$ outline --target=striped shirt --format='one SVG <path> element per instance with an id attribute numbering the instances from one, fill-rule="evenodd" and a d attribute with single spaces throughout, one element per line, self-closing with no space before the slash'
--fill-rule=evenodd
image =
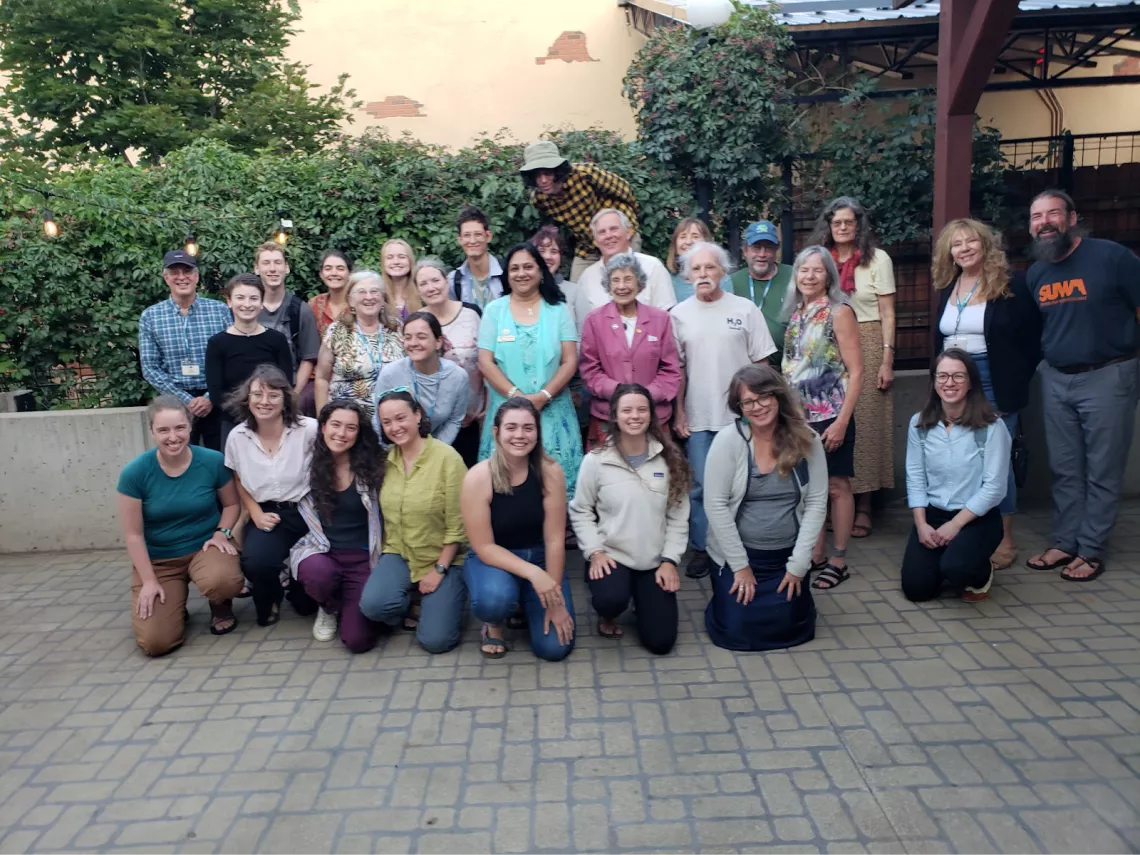
<path id="1" fill-rule="evenodd" d="M 209 338 L 224 331 L 233 323 L 232 314 L 225 304 L 216 300 L 197 296 L 184 315 L 172 298 L 149 307 L 142 313 L 139 323 L 139 353 L 143 377 L 159 394 L 175 396 L 187 403 L 196 395 L 206 395 L 206 351 Z"/>
<path id="2" fill-rule="evenodd" d="M 633 232 L 639 231 L 637 202 L 629 183 L 619 176 L 592 164 L 574 164 L 564 182 L 562 192 L 555 196 L 546 194 L 536 189 L 532 190 L 531 201 L 539 212 L 566 227 L 573 234 L 576 256 L 586 258 L 596 251 L 590 221 L 598 211 L 612 207 L 628 216 Z"/>

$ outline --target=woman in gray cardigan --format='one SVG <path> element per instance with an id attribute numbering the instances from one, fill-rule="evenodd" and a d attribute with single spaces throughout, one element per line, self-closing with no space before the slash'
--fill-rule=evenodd
<path id="1" fill-rule="evenodd" d="M 803 584 L 810 570 L 812 549 L 824 524 L 828 494 L 827 459 L 819 436 L 807 426 L 798 398 L 780 374 L 767 365 L 752 364 L 735 373 L 728 392 L 728 406 L 738 417 L 733 424 L 718 432 L 710 448 L 705 471 L 705 506 L 709 524 L 708 551 L 716 569 L 712 575 L 713 596 L 705 612 L 706 628 L 714 645 L 735 650 L 768 650 L 797 646 L 813 639 L 816 613 L 809 586 Z"/>

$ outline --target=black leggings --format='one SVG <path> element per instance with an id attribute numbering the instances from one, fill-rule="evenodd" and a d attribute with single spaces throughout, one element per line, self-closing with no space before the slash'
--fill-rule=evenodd
<path id="1" fill-rule="evenodd" d="M 587 581 L 595 611 L 605 620 L 614 620 L 626 610 L 631 599 L 634 605 L 637 631 L 641 644 L 653 654 L 662 655 L 669 653 L 676 643 L 678 632 L 678 608 L 676 594 L 665 591 L 657 584 L 655 570 L 637 571 L 619 563 L 608 575 L 598 580 L 590 579 L 588 574 L 589 562 L 586 562 Z"/>
<path id="2" fill-rule="evenodd" d="M 907 599 L 914 602 L 927 601 L 938 597 L 944 581 L 959 592 L 967 587 L 980 588 L 986 584 L 990 573 L 990 557 L 1001 541 L 1003 529 L 1000 511 L 996 508 L 965 526 L 946 547 L 928 549 L 919 542 L 917 528 L 913 526 L 904 555 L 901 576 L 902 590 Z M 936 529 L 954 517 L 958 511 L 947 511 L 930 505 L 926 510 L 926 522 Z"/>
<path id="3" fill-rule="evenodd" d="M 270 616 L 274 605 L 280 605 L 286 594 L 281 583 L 280 576 L 291 549 L 309 530 L 294 504 L 280 505 L 275 502 L 264 502 L 260 504 L 263 511 L 279 515 L 280 521 L 269 533 L 258 529 L 250 519 L 244 531 L 241 559 L 242 570 L 252 587 L 252 595 L 259 625 L 265 625 Z M 287 595 L 298 614 L 304 616 L 316 613 L 317 605 L 305 592 L 299 580 L 292 579 Z"/>

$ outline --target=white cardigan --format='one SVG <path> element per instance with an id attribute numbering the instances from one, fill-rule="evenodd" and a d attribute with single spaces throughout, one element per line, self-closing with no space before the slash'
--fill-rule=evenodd
<path id="1" fill-rule="evenodd" d="M 752 454 L 751 430 L 746 420 L 736 419 L 734 423 L 720 430 L 712 442 L 707 458 L 704 476 L 704 507 L 708 522 L 708 552 L 718 569 L 727 564 L 733 572 L 749 566 L 747 554 L 736 526 L 736 516 L 747 490 L 749 470 L 749 458 Z M 800 500 L 796 509 L 796 516 L 799 528 L 792 554 L 787 563 L 787 572 L 803 578 L 810 568 L 812 551 L 825 521 L 828 496 L 828 472 L 825 452 L 820 438 L 813 435 L 811 454 L 793 472 L 800 489 Z"/>

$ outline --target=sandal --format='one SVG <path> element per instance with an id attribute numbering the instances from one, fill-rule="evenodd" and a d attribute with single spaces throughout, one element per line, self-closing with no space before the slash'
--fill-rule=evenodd
<path id="1" fill-rule="evenodd" d="M 851 536 L 855 538 L 864 538 L 870 536 L 873 530 L 871 517 L 870 513 L 864 512 L 857 512 L 855 515 L 855 521 L 852 527 Z M 862 524 L 857 521 L 861 517 L 867 518 L 867 524 Z"/>
<path id="2" fill-rule="evenodd" d="M 272 604 L 270 612 L 268 616 L 264 618 L 258 617 L 257 622 L 259 626 L 265 627 L 277 624 L 280 618 L 280 604 L 275 603 Z"/>
<path id="3" fill-rule="evenodd" d="M 211 610 L 210 633 L 216 636 L 226 635 L 236 629 L 237 623 L 237 619 L 232 610 L 232 607 L 216 607 L 211 604 Z M 228 626 L 222 625 L 228 622 Z"/>
<path id="4" fill-rule="evenodd" d="M 597 631 L 599 635 L 605 638 L 616 640 L 622 638 L 624 635 L 624 630 L 619 626 L 615 626 L 613 630 L 608 630 L 603 629 L 603 623 L 600 618 L 597 623 Z"/>
<path id="5" fill-rule="evenodd" d="M 1081 556 L 1076 556 L 1072 564 L 1065 567 L 1060 574 L 1061 578 L 1067 581 L 1082 583 L 1094 580 L 1105 572 L 1106 566 L 1101 558 L 1088 558 Z M 1087 567 L 1092 568 L 1094 572 L 1088 575 L 1082 576 L 1071 576 L 1069 571 L 1079 569 L 1079 563 L 1083 563 Z"/>
<path id="6" fill-rule="evenodd" d="M 848 567 L 840 567 L 829 562 L 824 565 L 817 578 L 811 583 L 812 588 L 819 590 L 829 590 L 835 588 L 843 582 L 850 578 L 850 572 Z"/>
<path id="7" fill-rule="evenodd" d="M 528 626 L 524 612 L 520 609 L 511 614 L 506 621 L 507 628 L 513 630 L 520 630 L 524 629 Z"/>
<path id="8" fill-rule="evenodd" d="M 245 583 L 239 593 L 235 595 L 235 599 L 243 599 L 248 598 L 252 596 L 252 590 L 248 583 Z"/>
<path id="9" fill-rule="evenodd" d="M 1015 545 L 1004 549 L 1000 546 L 991 556 L 991 565 L 993 570 L 1003 570 L 1009 568 L 1013 564 L 1017 557 L 1017 549 Z"/>
<path id="10" fill-rule="evenodd" d="M 413 600 L 408 613 L 402 620 L 402 627 L 404 631 L 415 632 L 418 628 L 420 616 L 420 602 Z"/>
<path id="11" fill-rule="evenodd" d="M 484 658 L 495 660 L 503 658 L 509 650 L 507 643 L 504 639 L 494 638 L 489 635 L 490 624 L 484 623 L 481 630 L 481 652 Z M 486 650 L 487 647 L 496 648 L 493 650 Z"/>
<path id="12" fill-rule="evenodd" d="M 1029 558 L 1026 562 L 1026 566 L 1033 570 L 1044 571 L 1051 571 L 1064 566 L 1072 562 L 1077 556 L 1065 554 L 1062 551 L 1063 557 L 1052 562 L 1045 562 L 1042 557 L 1050 550 L 1047 550 L 1040 555 Z"/>

